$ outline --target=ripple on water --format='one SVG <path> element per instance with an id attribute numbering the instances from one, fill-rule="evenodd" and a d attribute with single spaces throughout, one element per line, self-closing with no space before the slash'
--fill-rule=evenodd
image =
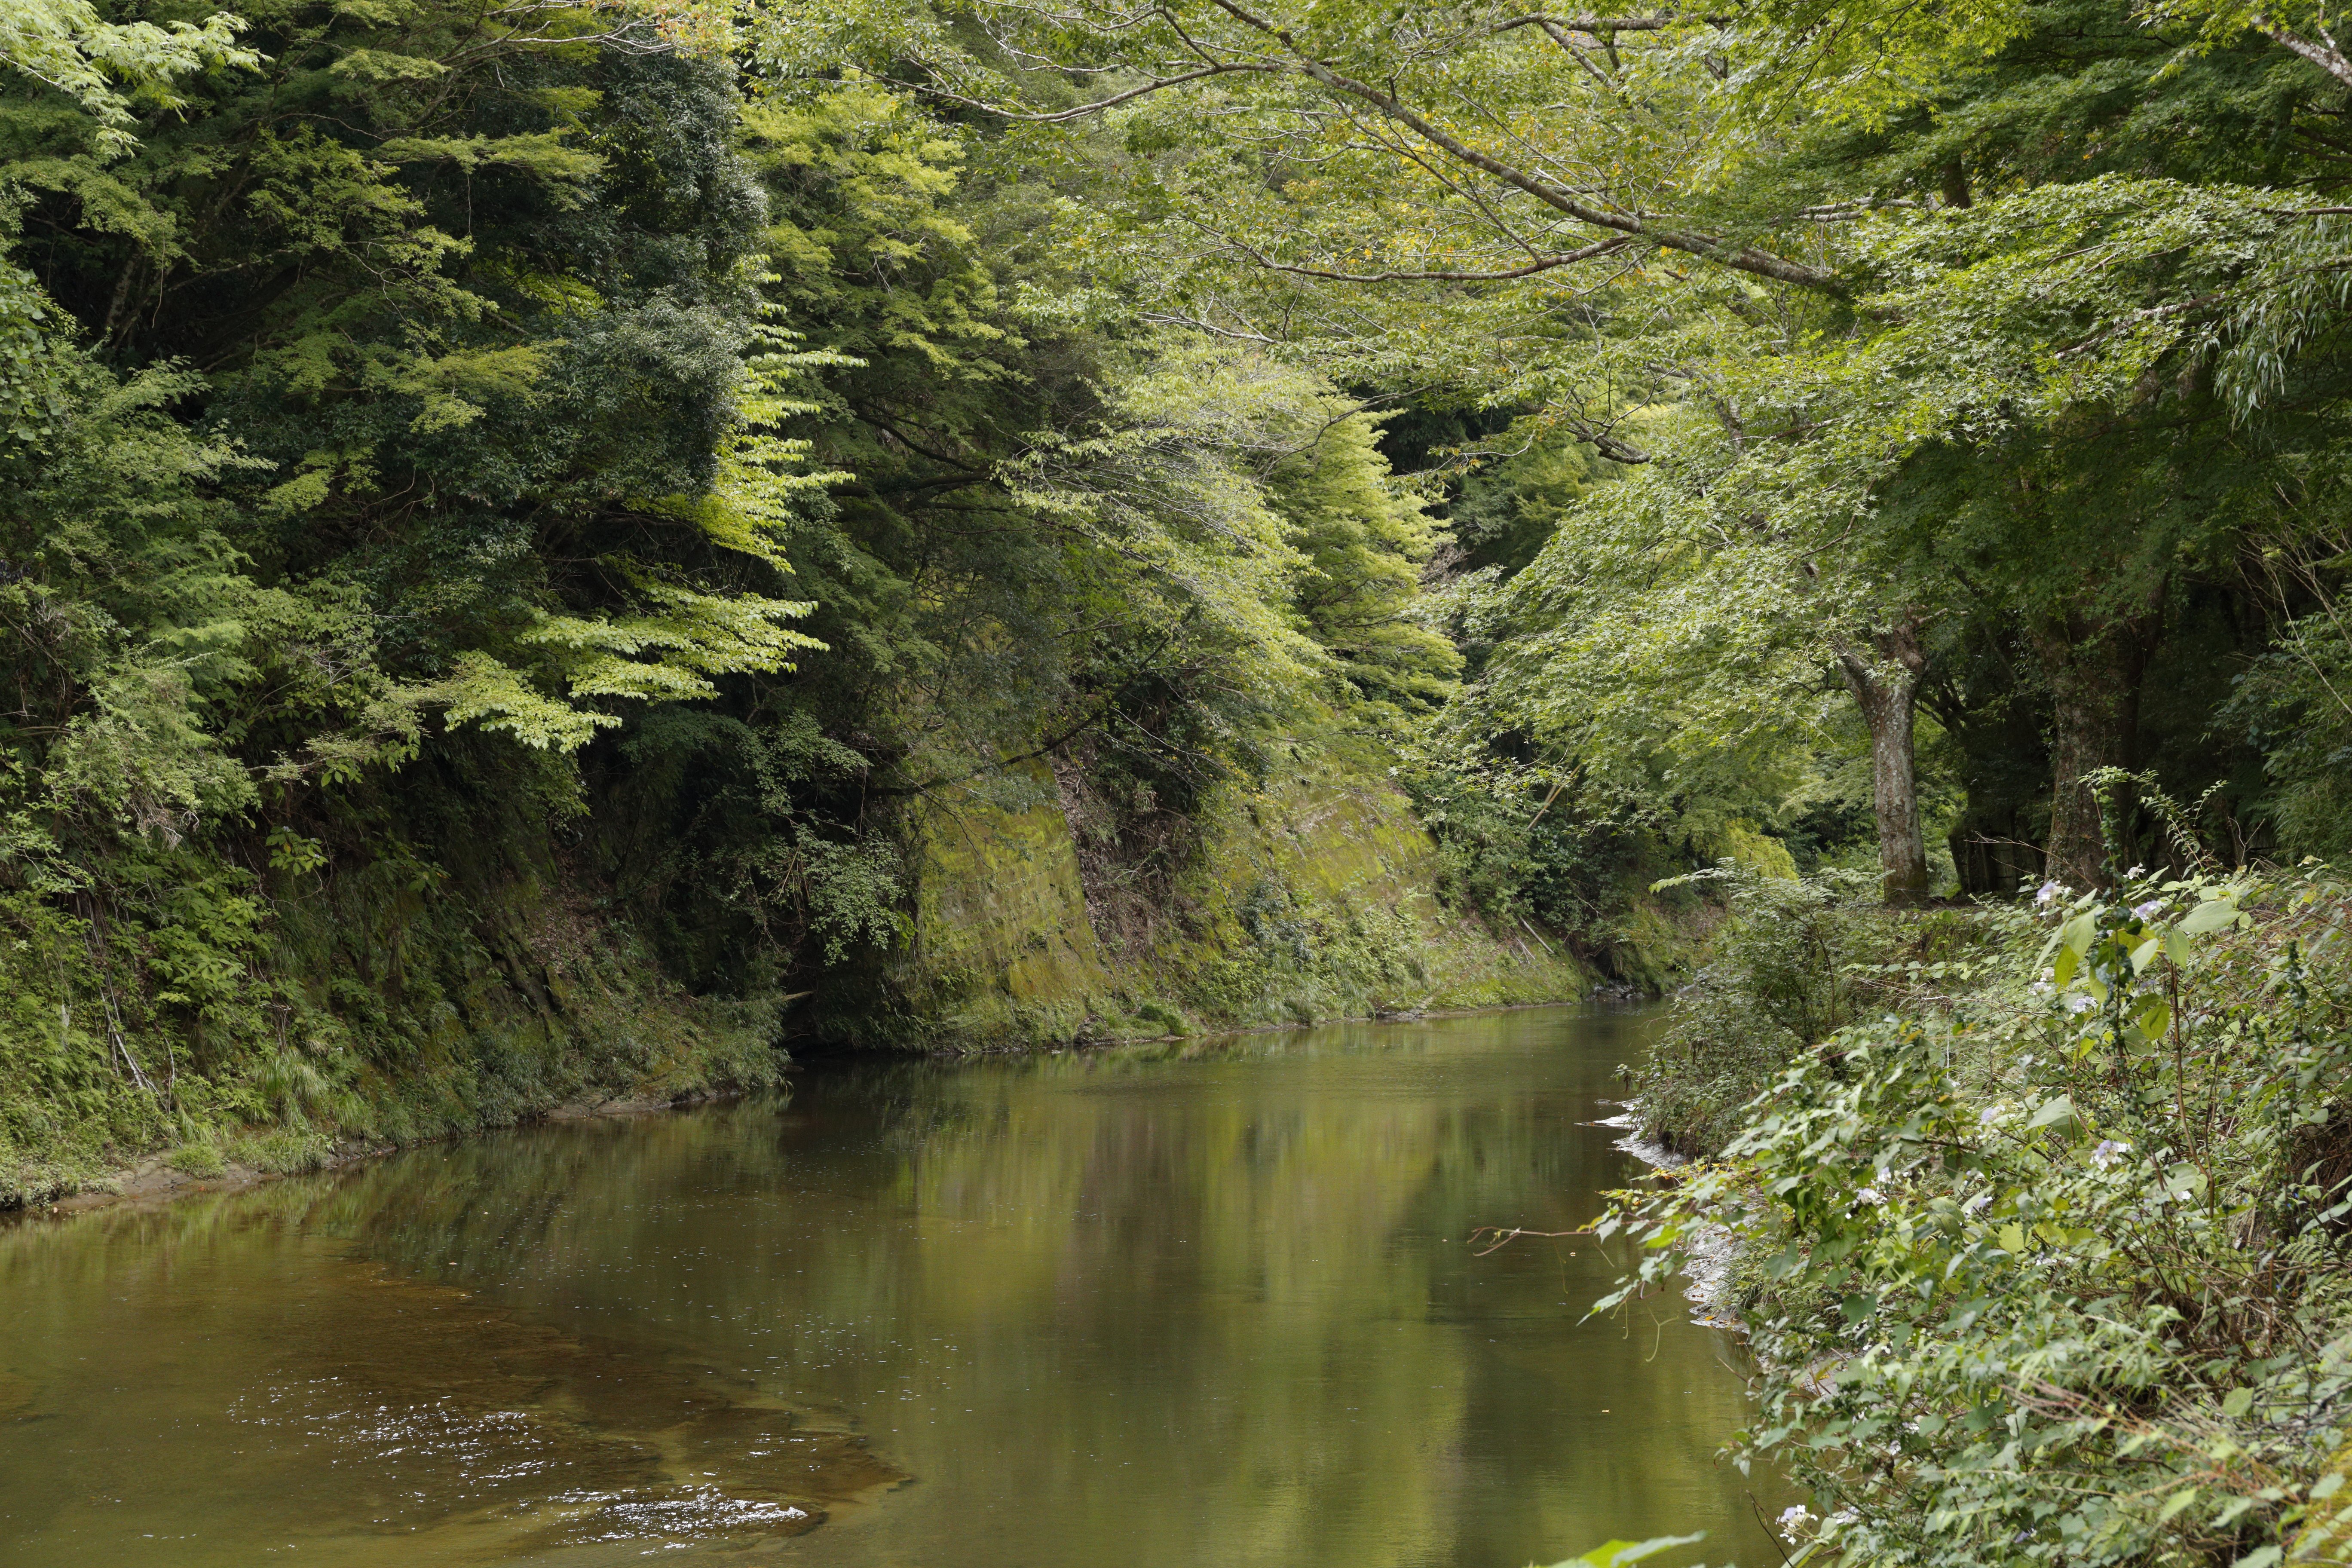
<path id="1" fill-rule="evenodd" d="M 49 1468 L 62 1493 L 35 1519 L 10 1496 L 0 1516 L 0 1558 L 7 1558 L 12 1527 L 33 1523 L 51 1543 L 117 1542 L 124 1563 L 252 1562 L 251 1552 L 298 1544 L 304 1561 L 380 1563 L 385 1536 L 405 1538 L 404 1562 L 497 1561 L 588 1546 L 776 1542 L 814 1529 L 839 1504 L 867 1499 L 906 1479 L 851 1432 L 825 1429 L 735 1375 L 660 1351 L 574 1336 L 379 1263 L 287 1243 L 268 1226 L 239 1246 L 192 1247 L 163 1267 L 91 1279 L 73 1339 L 79 1352 L 45 1367 L 0 1369 L 0 1464 L 12 1493 Z M 191 1382 L 224 1384 L 215 1416 L 190 1430 Z M 46 1238 L 20 1232 L 4 1238 L 19 1270 Z M 151 1425 L 138 1401 L 143 1385 L 173 1416 Z M 258 1496 L 269 1497 L 266 1548 L 252 1517 Z M 100 1214 L 54 1228 L 50 1237 L 110 1219 Z M 195 1531 L 148 1531 L 165 1516 Z M 124 1216 L 118 1223 L 152 1229 L 154 1216 Z"/>

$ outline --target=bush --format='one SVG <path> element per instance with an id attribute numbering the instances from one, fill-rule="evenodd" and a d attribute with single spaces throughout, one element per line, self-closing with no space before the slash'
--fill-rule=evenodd
<path id="1" fill-rule="evenodd" d="M 1643 1135 L 1682 1153 L 1713 1154 L 1738 1135 L 1742 1109 L 1804 1051 L 1852 1020 L 1864 986 L 1850 968 L 1891 941 L 1898 918 L 1879 903 L 1875 874 L 1832 872 L 1800 880 L 1769 876 L 1727 862 L 1717 870 L 1676 880 L 1711 885 L 1724 895 L 1730 912 L 1716 934 L 1708 961 L 1681 994 L 1670 1030 L 1656 1042 L 1633 1080 Z"/>
<path id="2" fill-rule="evenodd" d="M 1864 974 L 1895 1010 L 1869 1009 L 1797 1056 L 1750 1106 L 1723 1158 L 1600 1226 L 1640 1240 L 1643 1258 L 1607 1306 L 1669 1282 L 1696 1226 L 1729 1224 L 1745 1237 L 1757 1285 L 1747 1306 L 1762 1366 L 1760 1417 L 1743 1445 L 1817 1493 L 1812 1561 L 1858 1564 L 2262 1564 L 2342 1559 L 2352 1542 L 2352 1496 L 2343 1491 L 2352 1432 L 2352 1292 L 2344 1257 L 2352 1225 L 2352 975 L 2346 956 L 2352 889 L 2315 868 L 2287 878 L 2140 881 L 2112 897 L 1941 920 L 2001 949 L 2000 962 L 1927 955 Z"/>

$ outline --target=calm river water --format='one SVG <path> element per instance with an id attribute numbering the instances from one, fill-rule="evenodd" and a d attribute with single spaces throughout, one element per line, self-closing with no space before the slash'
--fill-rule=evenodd
<path id="1" fill-rule="evenodd" d="M 781 1097 L 641 1120 L 531 1128 L 235 1194 L 0 1226 L 0 1563 L 52 1568 L 633 1563 L 647 1555 L 856 1568 L 1523 1568 L 1620 1537 L 1706 1530 L 1705 1561 L 1774 1562 L 1738 1473 L 1713 1456 L 1744 1415 L 1735 1351 L 1669 1302 L 1632 1322 L 1579 1321 L 1612 1272 L 1590 1243 L 1530 1240 L 1483 1258 L 1466 1241 L 1480 1224 L 1570 1230 L 1638 1169 L 1592 1121 L 1647 1025 L 1629 1014 L 1559 1008 L 1078 1055 L 814 1068 Z"/>

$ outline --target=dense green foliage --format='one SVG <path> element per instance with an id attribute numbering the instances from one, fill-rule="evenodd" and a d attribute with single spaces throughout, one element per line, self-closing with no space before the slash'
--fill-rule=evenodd
<path id="1" fill-rule="evenodd" d="M 1759 1240 L 1750 1310 L 1770 1370 L 1759 1442 L 1835 1501 L 1811 1550 L 1853 1561 L 2224 1561 L 2306 1542 L 2338 1473 L 2344 1006 L 2328 874 L 2248 871 L 2352 846 L 2347 312 L 2346 59 L 2315 5 L 1770 0 L 1722 14 L 1558 17 L 1498 0 L 1412 11 L 1348 0 L 635 5 L 254 4 L 230 17 L 160 0 L 33 0 L 0 29 L 0 622 L 14 705 L 0 714 L 0 1194 L 61 1186 L 145 1148 L 293 1161 L 346 1132 L 409 1138 L 592 1098 L 758 1080 L 787 1029 L 872 1044 L 933 1039 L 992 985 L 1013 1016 L 1049 979 L 1141 964 L 1121 1016 L 1155 1029 L 1425 997 L 1415 915 L 1351 906 L 1274 867 L 1277 801 L 1321 812 L 1333 771 L 1414 804 L 1450 908 L 1661 988 L 1692 932 L 1723 923 L 1639 1089 L 1644 1119 L 1678 1149 L 1727 1156 L 1652 1218 L 1655 1279 L 1703 1211 Z M 1045 823 L 1020 852 L 1087 941 L 1028 910 L 985 965 L 989 852 Z M 2042 912 L 1919 906 L 2038 887 Z"/>
<path id="2" fill-rule="evenodd" d="M 196 16 L 165 4 L 40 8 L 0 31 L 0 604 L 12 705 L 0 718 L 0 908 L 11 1006 L 0 1039 L 0 1194 L 69 1184 L 146 1147 L 229 1139 L 257 1162 L 311 1157 L 341 1133 L 410 1137 L 621 1092 L 678 1092 L 772 1074 L 782 1005 L 819 1030 L 883 1009 L 913 919 L 915 823 L 942 789 L 1025 788 L 1009 763 L 1082 753 L 1089 789 L 1150 827 L 1286 765 L 1286 737 L 1393 735 L 1450 694 L 1459 655 L 1411 616 L 1435 526 L 1379 449 L 1377 416 L 1306 368 L 1140 320 L 1076 321 L 1052 307 L 1068 278 L 1046 220 L 1092 171 L 1043 174 L 892 92 L 779 92 L 743 72 L 715 15 L 556 6 L 493 14 L 431 0 L 355 9 L 289 0 Z"/>
<path id="3" fill-rule="evenodd" d="M 1248 342 L 1405 405 L 1391 449 L 1433 474 L 1453 539 L 1427 612 L 1463 653 L 1465 690 L 1411 736 L 1401 771 L 1445 847 L 1456 895 L 1502 915 L 1625 930 L 1662 873 L 1729 860 L 1721 877 L 1663 891 L 1728 910 L 1705 968 L 1639 1081 L 1643 1120 L 1682 1148 L 1723 1156 L 1641 1219 L 1651 1285 L 1675 1272 L 1690 1226 L 1726 1225 L 1750 1241 L 1748 1309 L 1767 1381 L 1754 1443 L 1820 1492 L 1808 1554 L 1850 1563 L 2242 1562 L 2340 1559 L 2346 1077 L 2340 892 L 2327 872 L 2231 872 L 2343 851 L 2347 830 L 2346 249 L 2343 118 L 2352 70 L 2317 8 L 2002 0 L 1927 8 L 1830 0 L 1613 17 L 1485 3 L 1410 11 L 1331 0 L 1118 5 L 972 0 L 933 8 L 856 4 L 748 13 L 764 65 L 805 91 L 835 78 L 890 84 L 1000 132 L 1043 168 L 1114 159 L 1122 177 L 1055 215 L 1090 288 L 1067 307 L 1100 320 L 1122 309 Z M 1885 912 L 1946 894 L 2016 895 L 2049 909 Z"/>
<path id="4" fill-rule="evenodd" d="M 1637 1279 L 1663 1283 L 1698 1227 L 1727 1226 L 1749 1243 L 1738 1300 L 1766 1365 L 1761 1415 L 1748 1440 L 1817 1489 L 1822 1513 L 1797 1529 L 1812 1556 L 1856 1563 L 2201 1563 L 2337 1557 L 2343 1458 L 2344 1206 L 2348 1194 L 2341 1090 L 2349 1040 L 2342 887 L 2322 875 L 2149 880 L 2036 910 L 1849 919 L 1843 948 L 1751 932 L 1746 992 L 1764 1007 L 1860 984 L 1894 1006 L 1787 1051 L 1720 1159 L 1601 1230 L 1646 1246 Z"/>
<path id="5" fill-rule="evenodd" d="M 2323 751 L 2283 738 L 2323 718 L 2342 552 L 2328 544 L 2341 456 L 2336 114 L 2351 72 L 2309 16 L 2073 4 L 1983 5 L 1933 16 L 1862 3 L 1762 8 L 1728 16 L 1562 19 L 1496 4 L 1397 19 L 1354 5 L 1054 7 L 990 0 L 949 14 L 879 5 L 759 12 L 763 51 L 787 71 L 837 72 L 843 60 L 969 113 L 983 103 L 1041 161 L 1118 139 L 1125 180 L 1060 216 L 1104 310 L 1110 300 L 1285 352 L 1416 406 L 1420 454 L 1447 464 L 1471 698 L 1442 724 L 1440 795 L 1459 802 L 1463 773 L 1523 820 L 1540 802 L 1597 826 L 1639 825 L 1649 852 L 1720 857 L 1733 823 L 1767 828 L 1814 860 L 1876 854 L 1891 895 L 2009 891 L 2048 872 L 2095 881 L 2111 847 L 2127 861 L 2169 853 L 2145 813 L 2126 813 L 2110 847 L 2080 777 L 2099 766 L 2137 767 L 2196 795 L 2246 853 L 2332 847 Z M 2270 679 L 2239 681 L 2275 647 L 2288 663 Z M 1485 856 L 1498 876 L 1526 847 L 1496 841 Z"/>

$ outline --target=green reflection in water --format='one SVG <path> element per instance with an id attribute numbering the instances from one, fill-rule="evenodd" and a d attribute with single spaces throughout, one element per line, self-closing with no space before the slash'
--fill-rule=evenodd
<path id="1" fill-rule="evenodd" d="M 1465 1242 L 1474 1225 L 1570 1230 L 1637 1169 L 1591 1121 L 1646 1025 L 1623 1014 L 1550 1009 L 1404 1025 L 1351 1026 L 1202 1046 L 985 1061 L 867 1064 L 802 1073 L 795 1096 L 635 1121 L 531 1129 L 234 1195 L 0 1229 L 0 1561 L 62 1564 L 598 1563 L 699 1552 L 845 1568 L 1150 1568 L 1176 1566 L 1519 1568 L 1606 1539 L 1706 1529 L 1708 1561 L 1776 1562 L 1745 1493 L 1784 1500 L 1713 1458 L 1744 1412 L 1733 1351 L 1669 1302 L 1638 1324 L 1579 1321 L 1612 1271 L 1589 1243 L 1528 1241 L 1481 1258 Z"/>

